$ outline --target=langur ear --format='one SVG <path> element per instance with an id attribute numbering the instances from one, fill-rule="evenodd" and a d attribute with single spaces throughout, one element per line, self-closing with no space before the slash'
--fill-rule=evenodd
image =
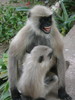
<path id="1" fill-rule="evenodd" d="M 31 16 L 31 12 L 28 12 L 28 18 L 32 17 Z"/>

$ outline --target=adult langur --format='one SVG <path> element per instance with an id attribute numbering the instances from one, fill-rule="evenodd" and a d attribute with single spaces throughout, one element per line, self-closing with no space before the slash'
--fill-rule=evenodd
<path id="1" fill-rule="evenodd" d="M 52 12 L 49 8 L 41 5 L 37 5 L 33 7 L 29 12 L 29 13 L 26 25 L 22 28 L 14 38 L 11 43 L 10 45 L 9 52 L 9 61 L 8 65 L 9 77 L 10 87 L 12 98 L 14 100 L 18 100 L 19 97 L 20 99 L 20 95 L 17 89 L 17 81 L 19 80 L 22 68 L 23 60 L 23 58 L 27 55 L 25 54 L 30 53 L 33 48 L 38 45 L 44 45 L 48 46 L 53 49 L 53 53 L 55 57 L 57 60 L 57 70 L 59 83 L 58 84 L 58 94 L 59 98 L 66 100 L 72 100 L 72 98 L 66 93 L 65 86 L 65 68 L 66 66 L 63 53 L 63 43 L 61 39 L 61 36 L 57 28 L 56 27 L 55 23 L 53 19 Z"/>

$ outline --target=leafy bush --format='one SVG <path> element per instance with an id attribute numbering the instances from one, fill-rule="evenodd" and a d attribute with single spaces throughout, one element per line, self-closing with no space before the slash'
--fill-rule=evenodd
<path id="1" fill-rule="evenodd" d="M 63 0 L 63 2 L 67 11 L 69 15 L 75 14 L 75 1 L 73 0 Z"/>
<path id="2" fill-rule="evenodd" d="M 0 100 L 10 100 L 9 86 L 8 80 L 7 69 L 7 62 L 8 56 L 5 52 L 3 55 L 3 58 L 0 59 L 0 86 L 1 84 L 0 89 L 0 98 L 1 96 Z"/>
<path id="3" fill-rule="evenodd" d="M 2 42 L 6 40 L 8 40 L 14 36 L 17 32 L 17 31 L 21 29 L 21 28 L 24 24 L 26 20 L 27 16 L 26 18 L 26 11 L 21 12 L 23 11 L 16 11 L 16 8 L 14 7 L 1 5 L 0 8 L 0 42 Z"/>
<path id="4" fill-rule="evenodd" d="M 9 89 L 9 84 L 7 80 L 5 83 L 0 86 L 0 93 L 1 91 L 0 96 L 1 96 L 0 100 L 11 100 Z"/>
<path id="5" fill-rule="evenodd" d="M 58 27 L 60 31 L 63 35 L 66 35 L 72 27 L 74 25 L 75 19 L 75 13 L 72 14 L 72 12 L 69 12 L 66 7 L 67 7 L 67 4 L 63 4 L 65 3 L 61 1 L 61 8 L 62 10 L 58 13 L 59 14 L 55 13 L 55 18 L 57 22 Z M 69 0 L 68 1 L 66 0 L 68 2 Z M 68 6 L 69 6 L 69 5 L 68 4 Z M 64 1 L 65 1 L 65 0 L 64 0 Z"/>

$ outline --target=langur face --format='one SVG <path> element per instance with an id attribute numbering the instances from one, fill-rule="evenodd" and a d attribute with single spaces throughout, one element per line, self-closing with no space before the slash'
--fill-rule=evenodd
<path id="1" fill-rule="evenodd" d="M 34 48 L 31 52 L 32 57 L 34 57 L 34 61 L 36 57 L 37 60 L 35 60 L 39 62 L 37 63 L 49 62 L 50 62 L 50 61 L 52 57 L 53 53 L 52 49 L 46 46 L 38 46 L 34 47 Z"/>
<path id="2" fill-rule="evenodd" d="M 48 16 L 47 18 L 47 16 L 43 17 L 41 17 L 39 21 L 40 21 L 40 25 L 39 26 L 40 30 L 44 32 L 45 34 L 49 34 L 51 30 L 52 20 L 52 15 Z"/>
<path id="3" fill-rule="evenodd" d="M 39 30 L 45 33 L 45 34 L 49 34 L 51 30 L 52 20 L 52 16 L 53 12 L 49 9 L 51 8 L 46 8 L 48 7 L 38 5 L 38 6 L 33 7 L 30 11 L 28 17 L 29 17 L 29 21 L 30 20 L 34 30 L 38 32 L 39 32 Z"/>

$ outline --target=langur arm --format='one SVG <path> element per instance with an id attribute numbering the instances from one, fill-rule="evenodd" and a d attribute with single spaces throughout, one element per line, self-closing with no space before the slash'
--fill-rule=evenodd
<path id="1" fill-rule="evenodd" d="M 55 75 L 51 73 L 51 74 L 48 79 L 49 81 L 49 83 L 45 83 L 45 89 L 47 95 L 50 91 L 51 91 L 54 86 L 58 81 L 58 79 L 57 75 Z"/>
<path id="2" fill-rule="evenodd" d="M 59 88 L 63 86 L 64 88 L 65 84 L 65 74 L 66 68 L 66 64 L 63 54 L 61 52 L 61 56 L 60 54 L 59 58 L 57 58 L 57 69 L 59 81 Z"/>
<path id="3" fill-rule="evenodd" d="M 62 98 L 60 99 L 65 99 L 66 97 L 66 100 L 72 100 L 72 99 L 67 93 L 65 89 L 65 79 L 66 65 L 66 61 L 65 61 L 63 53 L 60 54 L 62 55 L 60 55 L 58 60 L 57 58 L 57 69 L 59 81 L 58 86 L 58 97 Z"/>

